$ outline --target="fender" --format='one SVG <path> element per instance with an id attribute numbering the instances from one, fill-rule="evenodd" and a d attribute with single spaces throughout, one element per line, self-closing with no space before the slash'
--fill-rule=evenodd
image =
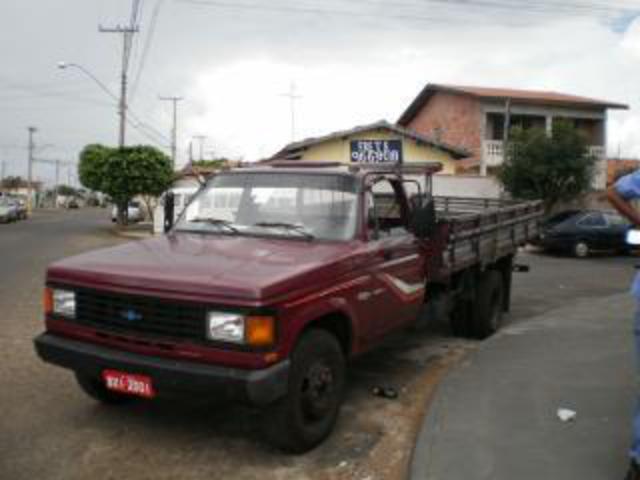
<path id="1" fill-rule="evenodd" d="M 295 345 L 302 331 L 309 325 L 315 321 L 332 314 L 339 314 L 349 319 L 351 334 L 350 352 L 359 351 L 361 341 L 366 330 L 362 324 L 363 320 L 353 306 L 357 294 L 356 287 L 369 282 L 369 276 L 346 282 L 337 288 L 333 287 L 324 291 L 301 300 L 296 300 L 284 305 L 283 328 L 285 335 L 282 340 L 281 356 L 288 356 Z"/>

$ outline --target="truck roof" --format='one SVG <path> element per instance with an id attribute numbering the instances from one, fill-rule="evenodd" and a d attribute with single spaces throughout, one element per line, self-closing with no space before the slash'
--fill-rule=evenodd
<path id="1" fill-rule="evenodd" d="M 388 174 L 432 174 L 436 173 L 442 169 L 442 164 L 438 162 L 425 162 L 405 164 L 357 164 L 349 165 L 338 162 L 320 161 L 310 161 L 294 160 L 292 161 L 275 161 L 259 165 L 239 168 L 229 171 L 238 173 L 251 172 L 259 172 L 272 173 L 275 171 L 286 173 L 315 174 L 338 174 L 354 176 L 362 176 L 373 173 Z"/>

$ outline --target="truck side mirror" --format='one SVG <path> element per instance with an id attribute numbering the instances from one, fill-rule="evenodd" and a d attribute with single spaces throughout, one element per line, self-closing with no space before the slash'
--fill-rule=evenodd
<path id="1" fill-rule="evenodd" d="M 164 201 L 164 232 L 167 233 L 173 226 L 174 220 L 174 216 L 175 198 L 173 192 L 169 191 L 165 194 Z"/>
<path id="2" fill-rule="evenodd" d="M 435 206 L 433 200 L 427 200 L 426 202 L 421 204 L 417 203 L 413 206 L 410 226 L 415 236 L 422 239 L 426 239 L 430 237 L 434 231 L 436 226 L 436 215 Z"/>

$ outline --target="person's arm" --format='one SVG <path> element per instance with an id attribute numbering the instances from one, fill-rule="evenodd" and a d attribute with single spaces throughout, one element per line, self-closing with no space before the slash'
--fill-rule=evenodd
<path id="1" fill-rule="evenodd" d="M 625 217 L 637 227 L 640 227 L 640 215 L 636 209 L 632 206 L 630 202 L 621 196 L 615 186 L 610 186 L 607 191 L 607 198 L 612 205 L 619 213 Z"/>

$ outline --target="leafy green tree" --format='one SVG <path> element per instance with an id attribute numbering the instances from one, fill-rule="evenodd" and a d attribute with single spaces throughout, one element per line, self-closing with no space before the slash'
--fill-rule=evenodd
<path id="1" fill-rule="evenodd" d="M 66 185 L 61 185 L 57 186 L 57 191 L 58 195 L 75 197 L 78 196 L 78 191 L 74 188 L 70 186 Z"/>
<path id="2" fill-rule="evenodd" d="M 560 202 L 572 200 L 589 191 L 591 187 L 596 158 L 589 154 L 587 140 L 584 134 L 567 121 L 555 121 L 550 137 L 542 128 L 523 129 L 514 127 L 510 135 L 510 139 L 506 147 L 506 161 L 498 172 L 498 177 L 505 188 L 513 197 L 525 199 L 539 199 L 543 200 L 547 214 Z"/>
<path id="3" fill-rule="evenodd" d="M 109 195 L 117 205 L 119 213 L 118 217 L 119 223 L 126 223 L 126 207 L 130 199 L 137 195 L 149 197 L 157 197 L 169 187 L 174 179 L 174 175 L 170 158 L 156 148 L 149 146 L 137 146 L 115 149 L 99 145 L 88 145 L 82 152 L 80 157 L 79 174 L 81 183 L 86 187 Z"/>
<path id="4" fill-rule="evenodd" d="M 114 149 L 105 146 L 100 144 L 89 144 L 80 152 L 80 159 L 78 169 L 78 173 L 80 181 L 86 188 L 96 191 L 103 191 L 103 179 L 107 176 L 106 167 L 106 158 Z"/>

